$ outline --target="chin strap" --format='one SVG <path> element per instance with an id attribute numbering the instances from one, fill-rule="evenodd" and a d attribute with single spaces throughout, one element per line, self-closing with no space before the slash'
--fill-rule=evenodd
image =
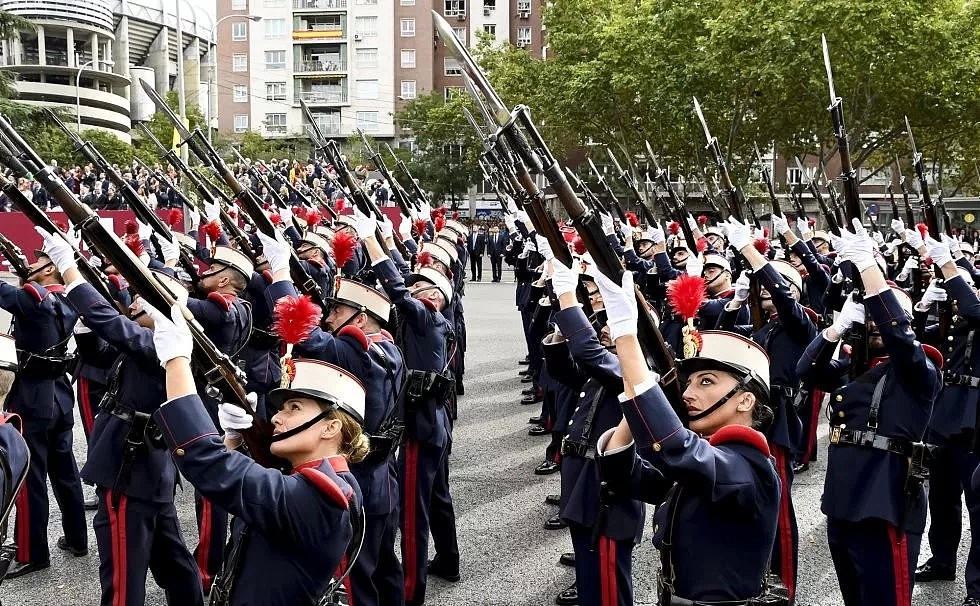
<path id="1" fill-rule="evenodd" d="M 723 271 L 719 273 L 713 278 L 705 282 L 705 287 L 708 288 L 725 274 L 725 271 Z"/>
<path id="2" fill-rule="evenodd" d="M 292 429 L 271 437 L 271 442 L 274 443 L 287 439 L 308 429 L 321 420 L 325 418 L 332 408 L 330 408 L 321 412 L 308 421 Z"/>
<path id="3" fill-rule="evenodd" d="M 695 415 L 688 417 L 688 421 L 695 421 L 706 417 L 714 412 L 726 403 L 737 393 L 747 386 L 749 380 L 753 375 L 750 374 L 745 377 L 738 383 L 725 395 L 714 404 L 705 410 Z"/>

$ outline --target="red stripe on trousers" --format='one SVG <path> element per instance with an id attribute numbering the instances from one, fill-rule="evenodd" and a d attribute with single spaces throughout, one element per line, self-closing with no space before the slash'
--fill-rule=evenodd
<path id="1" fill-rule="evenodd" d="M 16 518 L 17 530 L 17 553 L 16 558 L 18 562 L 29 563 L 31 554 L 30 549 L 30 523 L 28 493 L 28 484 L 25 482 L 22 486 L 20 492 L 17 497 L 17 514 Z"/>
<path id="2" fill-rule="evenodd" d="M 414 600 L 417 582 L 417 570 L 415 520 L 416 500 L 415 496 L 417 479 L 416 477 L 417 469 L 418 443 L 408 439 L 405 443 L 405 474 L 403 502 L 405 546 L 405 552 L 403 556 L 405 563 L 405 600 Z"/>
<path id="3" fill-rule="evenodd" d="M 795 595 L 795 576 L 792 539 L 792 523 L 789 505 L 790 494 L 787 469 L 787 451 L 781 447 L 775 446 L 774 451 L 777 469 L 781 483 L 781 490 L 779 510 L 778 539 L 780 543 L 780 577 L 789 594 L 791 601 Z"/>
<path id="4" fill-rule="evenodd" d="M 84 377 L 79 377 L 78 381 L 79 401 L 79 405 L 84 433 L 87 438 L 91 433 L 94 422 L 94 417 L 92 409 L 89 388 L 89 380 Z"/>
<path id="5" fill-rule="evenodd" d="M 126 517 L 127 497 L 119 494 L 119 504 L 117 509 L 112 508 L 113 496 L 112 491 L 107 491 L 105 498 L 105 506 L 109 516 L 111 544 L 111 557 L 113 569 L 113 591 L 112 606 L 127 606 L 127 569 L 128 559 L 127 548 Z"/>
<path id="6" fill-rule="evenodd" d="M 347 574 L 342 583 L 348 598 L 348 606 L 355 606 L 355 601 L 351 583 L 351 576 Z M 348 566 L 348 557 L 345 553 L 334 577 L 338 577 L 344 573 Z"/>
<path id="7" fill-rule="evenodd" d="M 600 547 L 599 551 L 600 563 L 601 601 L 601 606 L 617 606 L 618 602 L 617 576 L 616 553 L 616 541 L 600 535 Z"/>
<path id="8" fill-rule="evenodd" d="M 807 438 L 808 449 L 804 456 L 803 463 L 808 463 L 815 459 L 817 443 L 816 435 L 819 422 L 819 414 L 824 392 L 818 390 L 814 390 L 811 394 L 811 412 Z"/>
<path id="9" fill-rule="evenodd" d="M 211 510 L 212 506 L 208 500 L 201 496 L 201 520 L 199 530 L 199 540 L 197 554 L 197 562 L 199 569 L 200 578 L 205 592 L 209 591 L 212 576 L 211 572 L 208 568 L 211 537 L 212 532 L 211 525 Z"/>
<path id="10" fill-rule="evenodd" d="M 899 532 L 895 526 L 888 524 L 888 532 L 891 545 L 896 597 L 896 606 L 911 606 L 911 589 L 907 539 L 904 533 Z"/>

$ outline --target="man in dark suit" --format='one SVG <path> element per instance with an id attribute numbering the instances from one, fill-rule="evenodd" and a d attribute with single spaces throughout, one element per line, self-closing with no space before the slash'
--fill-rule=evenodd
<path id="1" fill-rule="evenodd" d="M 493 282 L 500 282 L 502 274 L 502 262 L 508 241 L 507 231 L 501 231 L 496 225 L 489 230 L 487 242 L 488 253 L 490 257 Z"/>
<path id="2" fill-rule="evenodd" d="M 470 259 L 471 269 L 471 281 L 482 281 L 482 257 L 487 253 L 487 235 L 484 227 L 481 226 L 477 229 L 472 229 L 468 237 L 467 244 L 467 251 Z"/>

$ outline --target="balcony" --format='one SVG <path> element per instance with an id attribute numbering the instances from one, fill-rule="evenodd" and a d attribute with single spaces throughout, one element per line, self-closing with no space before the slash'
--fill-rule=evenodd
<path id="1" fill-rule="evenodd" d="M 318 120 L 316 122 L 322 135 L 331 135 L 338 136 L 341 132 L 341 126 L 339 120 L 324 121 Z"/>
<path id="2" fill-rule="evenodd" d="M 335 89 L 311 90 L 298 92 L 296 97 L 295 104 L 301 100 L 312 106 L 321 105 L 339 105 L 348 103 L 348 98 L 347 91 L 339 87 Z"/>
<path id="3" fill-rule="evenodd" d="M 294 0 L 293 4 L 294 10 L 309 10 L 313 11 L 320 10 L 342 10 L 347 8 L 347 0 Z"/>
<path id="4" fill-rule="evenodd" d="M 346 37 L 344 20 L 339 16 L 334 16 L 330 18 L 298 19 L 294 21 L 293 36 L 293 41 L 306 42 L 316 40 L 339 40 Z"/>
<path id="5" fill-rule="evenodd" d="M 341 60 L 339 57 L 335 60 L 312 60 L 314 59 L 296 61 L 294 67 L 294 73 L 299 74 L 315 74 L 342 73 L 347 71 L 347 64 L 346 60 Z"/>

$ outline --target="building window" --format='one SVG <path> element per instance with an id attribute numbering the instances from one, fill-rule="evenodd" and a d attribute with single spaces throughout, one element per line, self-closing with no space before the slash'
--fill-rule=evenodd
<path id="1" fill-rule="evenodd" d="M 483 24 L 483 31 L 492 36 L 496 37 L 496 24 Z"/>
<path id="2" fill-rule="evenodd" d="M 355 0 L 355 4 L 357 5 L 368 6 L 377 6 L 378 4 L 378 0 Z"/>
<path id="3" fill-rule="evenodd" d="M 233 90 L 233 101 L 237 103 L 243 103 L 248 101 L 248 85 L 234 85 Z"/>
<path id="4" fill-rule="evenodd" d="M 495 10 L 496 6 L 496 0 L 483 0 L 483 3 L 484 9 L 490 11 Z"/>
<path id="5" fill-rule="evenodd" d="M 234 11 L 247 10 L 247 0 L 231 0 L 231 10 Z"/>
<path id="6" fill-rule="evenodd" d="M 415 18 L 406 18 L 400 20 L 400 24 L 401 37 L 415 37 Z"/>
<path id="7" fill-rule="evenodd" d="M 267 113 L 265 116 L 265 128 L 267 132 L 286 134 L 286 113 Z"/>
<path id="8" fill-rule="evenodd" d="M 359 16 L 355 18 L 355 34 L 359 35 L 363 38 L 370 37 L 376 37 L 378 32 L 378 16 Z"/>
<path id="9" fill-rule="evenodd" d="M 286 100 L 286 82 L 266 82 L 266 100 L 271 101 L 282 101 Z"/>
<path id="10" fill-rule="evenodd" d="M 468 37 L 468 30 L 465 28 L 454 28 L 454 33 L 456 37 L 462 45 L 466 46 Z"/>
<path id="11" fill-rule="evenodd" d="M 465 94 L 465 88 L 461 86 L 450 86 L 444 88 L 444 97 L 447 102 L 457 96 Z"/>
<path id="12" fill-rule="evenodd" d="M 444 0 L 444 14 L 447 16 L 465 16 L 466 13 L 465 8 L 465 0 Z"/>
<path id="13" fill-rule="evenodd" d="M 244 22 L 232 22 L 232 41 L 243 41 L 247 40 L 247 23 L 243 21 Z"/>
<path id="14" fill-rule="evenodd" d="M 402 49 L 400 57 L 400 67 L 405 68 L 416 68 L 416 49 Z"/>
<path id="15" fill-rule="evenodd" d="M 444 76 L 462 76 L 462 71 L 458 62 L 455 58 L 451 57 L 446 57 L 444 60 Z"/>
<path id="16" fill-rule="evenodd" d="M 531 9 L 531 5 L 530 0 L 517 0 L 517 12 L 525 12 L 529 13 Z"/>
<path id="17" fill-rule="evenodd" d="M 416 0 L 400 0 L 400 5 L 403 6 L 413 6 L 416 4 Z"/>
<path id="18" fill-rule="evenodd" d="M 527 46 L 531 44 L 531 27 L 519 27 L 517 31 L 517 41 L 518 45 L 522 45 Z"/>
<path id="19" fill-rule="evenodd" d="M 286 51 L 284 50 L 265 51 L 265 59 L 266 69 L 273 70 L 286 69 Z"/>
<path id="20" fill-rule="evenodd" d="M 374 68 L 378 67 L 378 48 L 358 48 L 355 52 L 355 64 L 357 68 Z"/>
<path id="21" fill-rule="evenodd" d="M 263 6 L 266 8 L 282 8 L 286 7 L 286 0 L 263 0 Z"/>
<path id="22" fill-rule="evenodd" d="M 795 185 L 803 183 L 803 174 L 798 167 L 787 167 L 787 184 Z M 805 167 L 807 178 L 812 180 L 816 173 L 816 167 Z"/>
<path id="23" fill-rule="evenodd" d="M 402 80 L 401 83 L 401 95 L 402 99 L 412 99 L 416 98 L 417 94 L 417 86 L 415 80 Z"/>
<path id="24" fill-rule="evenodd" d="M 358 99 L 370 100 L 379 98 L 379 80 L 356 80 L 356 93 Z"/>
<path id="25" fill-rule="evenodd" d="M 356 126 L 365 132 L 377 132 L 380 130 L 379 117 L 379 112 L 375 111 L 358 111 L 356 114 Z"/>
<path id="26" fill-rule="evenodd" d="M 246 72 L 248 69 L 248 58 L 247 54 L 243 53 L 235 53 L 233 56 L 233 72 Z"/>
<path id="27" fill-rule="evenodd" d="M 248 115 L 239 114 L 234 116 L 234 132 L 238 133 L 242 133 L 248 131 Z"/>
<path id="28" fill-rule="evenodd" d="M 265 19 L 263 20 L 265 31 L 265 39 L 277 39 L 284 38 L 286 34 L 286 28 L 285 19 Z"/>

